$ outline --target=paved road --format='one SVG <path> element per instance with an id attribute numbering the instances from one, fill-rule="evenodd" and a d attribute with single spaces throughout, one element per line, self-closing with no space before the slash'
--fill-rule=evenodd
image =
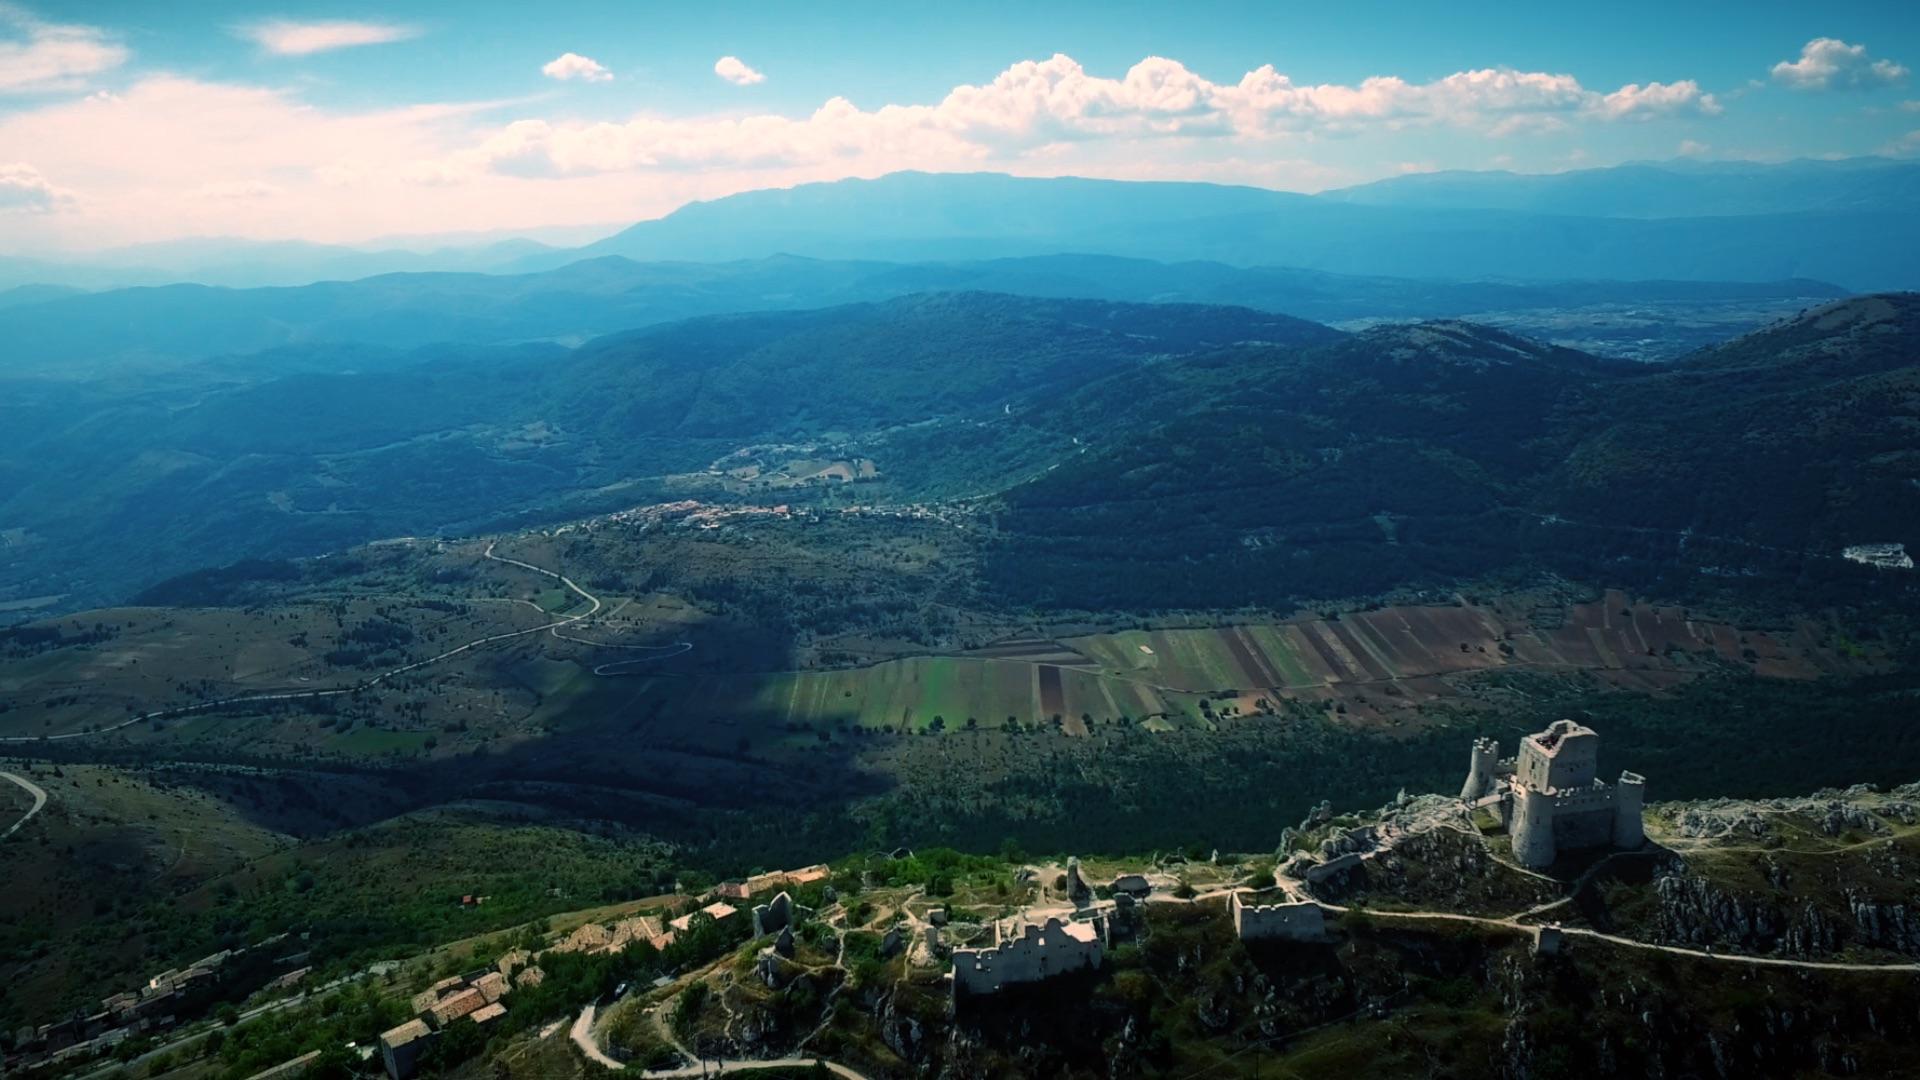
<path id="1" fill-rule="evenodd" d="M 231 696 L 140 714 L 113 725 L 99 729 L 50 735 L 0 737 L 0 743 L 26 743 L 62 741 L 111 733 L 145 722 L 176 717 L 228 705 L 314 699 L 349 694 L 376 686 L 394 677 L 423 668 L 485 645 L 573 625 L 592 617 L 602 609 L 602 601 L 562 574 L 519 560 L 494 554 L 495 543 L 490 543 L 483 554 L 486 559 L 515 566 L 553 578 L 592 605 L 586 611 L 531 628 L 482 637 L 428 658 L 388 670 L 352 686 Z"/>
<path id="2" fill-rule="evenodd" d="M 24 816 L 7 829 L 5 833 L 0 833 L 0 841 L 10 837 L 26 824 L 44 808 L 49 797 L 43 789 L 25 778 L 10 772 L 0 772 L 0 776 L 18 785 L 27 791 L 33 800 L 33 805 Z"/>
<path id="3" fill-rule="evenodd" d="M 117 1075 L 129 1075 L 138 1066 L 160 1055 L 198 1043 L 214 1030 L 229 1030 L 219 1024 L 209 1024 L 200 1029 L 155 1046 L 129 1061 L 108 1063 L 76 1078 L 76 1080 L 92 1080 Z M 359 972 L 301 992 L 290 997 L 267 1003 L 239 1013 L 239 1022 L 244 1022 L 265 1014 L 296 1007 L 329 991 L 365 977 L 366 972 Z"/>

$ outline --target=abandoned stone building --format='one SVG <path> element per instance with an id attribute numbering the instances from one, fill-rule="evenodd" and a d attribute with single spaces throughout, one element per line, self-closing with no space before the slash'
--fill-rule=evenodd
<path id="1" fill-rule="evenodd" d="M 1319 904 L 1309 901 L 1259 905 L 1246 903 L 1237 891 L 1229 896 L 1229 910 L 1237 934 L 1243 941 L 1280 940 L 1308 943 L 1321 943 L 1329 940 L 1324 911 Z"/>
<path id="2" fill-rule="evenodd" d="M 1104 960 L 1105 936 L 1104 920 L 1068 921 L 1049 916 L 1043 924 L 1012 922 L 994 925 L 995 944 L 984 948 L 957 948 L 952 951 L 954 996 L 992 994 L 1014 984 L 1035 982 L 1079 971 L 1099 968 Z"/>
<path id="3" fill-rule="evenodd" d="M 1535 870 L 1550 866 L 1561 853 L 1608 846 L 1634 850 L 1643 844 L 1644 776 L 1624 771 L 1613 786 L 1597 778 L 1598 734 L 1573 720 L 1564 719 L 1522 739 L 1516 759 L 1498 760 L 1498 745 L 1491 740 L 1479 739 L 1472 745 L 1469 772 L 1460 797 L 1470 804 L 1495 807 L 1509 834 L 1516 862 Z"/>

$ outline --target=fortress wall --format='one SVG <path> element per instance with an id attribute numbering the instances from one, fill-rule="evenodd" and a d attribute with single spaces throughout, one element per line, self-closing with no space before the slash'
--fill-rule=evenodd
<path id="1" fill-rule="evenodd" d="M 1556 851 L 1577 850 L 1610 845 L 1613 839 L 1615 823 L 1615 814 L 1611 802 L 1595 808 L 1563 813 L 1556 810 L 1553 818 L 1552 830 Z"/>

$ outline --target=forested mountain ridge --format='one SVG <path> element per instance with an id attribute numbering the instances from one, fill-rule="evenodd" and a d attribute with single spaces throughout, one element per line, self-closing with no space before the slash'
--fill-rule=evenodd
<path id="1" fill-rule="evenodd" d="M 754 445 L 822 446 L 878 463 L 853 497 L 879 503 L 1004 493 L 1002 588 L 1044 604 L 1092 607 L 1235 606 L 1255 581 L 1269 603 L 1477 573 L 1578 545 L 1530 531 L 1555 518 L 1678 537 L 1692 532 L 1825 557 L 1854 542 L 1914 542 L 1914 295 L 1892 294 L 1844 300 L 1672 365 L 1610 361 L 1456 320 L 1382 326 L 1354 334 L 1247 309 L 938 293 L 828 309 L 705 317 L 611 336 L 582 346 L 342 352 L 317 365 L 286 349 L 251 362 L 285 374 L 157 386 L 131 396 L 32 381 L 8 405 L 26 439 L 0 463 L 0 514 L 10 530 L 14 595 L 70 592 L 98 603 L 194 566 L 322 551 L 387 535 L 474 531 L 507 520 L 552 520 L 674 497 L 740 498 L 711 463 Z M 801 484 L 778 497 L 805 501 L 829 489 Z"/>
<path id="2" fill-rule="evenodd" d="M 1692 534 L 1833 561 L 1847 544 L 1920 541 L 1920 502 L 1912 494 L 1920 469 L 1912 435 L 1920 415 L 1913 319 L 1920 296 L 1892 294 L 1843 301 L 1671 366 L 1631 366 L 1528 343 L 1493 330 L 1447 323 L 1386 327 L 1311 349 L 1235 348 L 1120 377 L 1071 398 L 1083 416 L 1129 416 L 1143 427 L 1090 441 L 1086 454 L 1007 493 L 1009 546 L 991 572 L 1009 597 L 1030 590 L 1046 602 L 1081 607 L 1267 604 L 1373 591 L 1394 583 L 1438 584 L 1520 563 L 1583 571 L 1596 559 L 1632 558 L 1671 574 L 1713 555 L 1683 553 Z"/>
<path id="3" fill-rule="evenodd" d="M 661 494 L 648 478 L 698 471 L 745 444 L 875 436 L 890 427 L 976 415 L 1004 417 L 1006 468 L 1040 467 L 1067 439 L 1007 416 L 1008 408 L 1169 355 L 1246 341 L 1326 342 L 1342 335 L 1318 324 L 1243 309 L 944 294 L 821 310 L 707 317 L 608 337 L 583 346 L 433 347 L 404 352 L 316 346 L 326 363 L 304 363 L 313 350 L 285 349 L 216 363 L 128 386 L 24 378 L 0 407 L 13 416 L 15 439 L 0 452 L 0 519 L 10 531 L 7 590 L 16 597 L 70 592 L 89 602 L 106 602 L 179 571 L 249 557 L 313 554 L 383 536 L 468 530 L 534 510 L 563 518 L 556 506 L 609 485 L 625 485 L 588 509 L 614 509 Z M 935 477 L 988 494 L 996 477 L 968 475 L 967 461 L 954 461 Z M 911 476 L 918 443 L 883 462 L 882 470 Z"/>
<path id="4" fill-rule="evenodd" d="M 1785 306 L 1844 296 L 1847 290 L 1811 279 L 1768 282 L 1587 281 L 1524 283 L 1501 280 L 1465 282 L 1353 276 L 1271 266 L 1244 268 L 1213 262 L 1165 262 L 1092 255 L 1053 254 L 1020 258 L 924 263 L 830 260 L 781 255 L 731 262 L 637 262 L 619 255 L 588 258 L 546 271 L 525 274 L 403 273 L 293 287 L 238 289 L 182 284 L 87 293 L 29 286 L 0 293 L 0 339 L 8 342 L 0 374 L 34 373 L 66 378 L 188 365 L 208 358 L 277 348 L 355 345 L 404 350 L 434 344 L 580 343 L 603 336 L 705 315 L 828 307 L 933 292 L 996 292 L 1036 297 L 1240 306 L 1321 321 L 1422 318 L 1585 309 L 1605 311 L 1726 310 L 1750 321 Z"/>

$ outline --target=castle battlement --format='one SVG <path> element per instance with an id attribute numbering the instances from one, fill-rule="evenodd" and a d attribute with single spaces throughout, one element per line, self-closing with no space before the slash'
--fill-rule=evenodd
<path id="1" fill-rule="evenodd" d="M 1630 850 L 1644 843 L 1643 811 L 1645 778 L 1625 771 L 1614 786 L 1597 779 L 1599 734 L 1572 720 L 1564 719 L 1523 738 L 1511 766 L 1497 760 L 1497 745 L 1486 739 L 1475 740 L 1462 799 L 1472 804 L 1496 795 L 1518 862 L 1536 870 L 1552 864 L 1560 852 L 1612 845 Z"/>

